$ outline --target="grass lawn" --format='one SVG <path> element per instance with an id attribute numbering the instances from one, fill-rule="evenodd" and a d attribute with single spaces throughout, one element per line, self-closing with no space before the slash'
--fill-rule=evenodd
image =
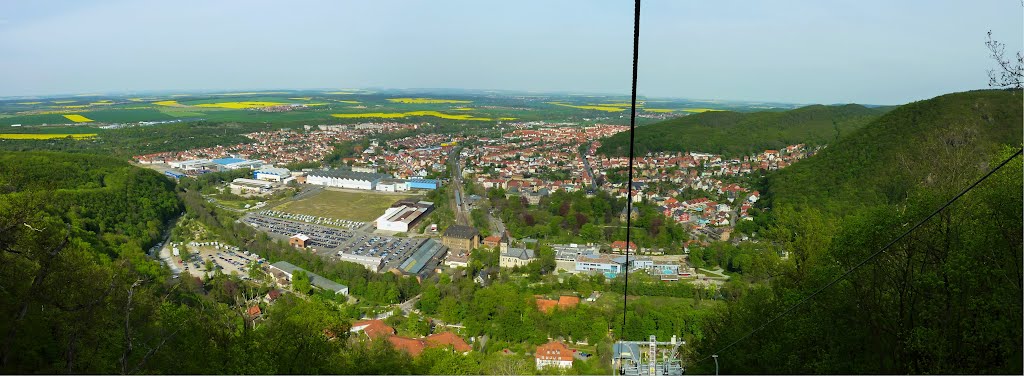
<path id="1" fill-rule="evenodd" d="M 417 195 L 405 195 L 364 192 L 348 192 L 325 190 L 311 197 L 283 204 L 273 209 L 278 211 L 332 218 L 367 222 L 372 221 L 383 214 L 384 210 L 400 199 L 412 197 L 417 197 Z"/>

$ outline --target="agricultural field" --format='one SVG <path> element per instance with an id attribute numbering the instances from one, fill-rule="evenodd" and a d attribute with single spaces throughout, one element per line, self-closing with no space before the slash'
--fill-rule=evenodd
<path id="1" fill-rule="evenodd" d="M 456 103 L 462 104 L 467 103 L 472 103 L 472 101 L 466 100 L 438 99 L 430 98 L 389 98 L 388 101 L 395 103 L 420 104 L 433 104 Z"/>
<path id="2" fill-rule="evenodd" d="M 326 189 L 311 197 L 285 203 L 272 209 L 274 210 L 296 214 L 301 214 L 357 221 L 370 222 L 383 215 L 385 209 L 390 207 L 394 202 L 405 198 L 418 197 L 418 195 L 394 194 L 330 190 Z"/>
<path id="3" fill-rule="evenodd" d="M 87 139 L 96 137 L 96 134 L 72 134 L 50 133 L 38 133 L 34 134 L 26 133 L 10 133 L 6 134 L 0 134 L 0 139 L 27 140 L 37 140 L 60 139 L 69 137 L 75 139 Z"/>
<path id="4" fill-rule="evenodd" d="M 331 117 L 344 118 L 401 118 L 419 116 L 428 116 L 451 120 L 487 121 L 491 121 L 496 120 L 491 118 L 477 117 L 466 114 L 448 114 L 435 111 L 413 111 L 402 113 L 360 113 L 338 114 L 332 114 Z M 500 118 L 497 120 L 515 120 L 515 118 Z"/>
<path id="5" fill-rule="evenodd" d="M 430 121 L 451 125 L 508 121 L 534 121 L 624 124 L 629 104 L 629 97 L 608 95 L 553 95 L 449 90 L 441 92 L 428 92 L 412 90 L 394 90 L 383 92 L 345 89 L 336 91 L 319 91 L 305 90 L 223 93 L 186 93 L 120 96 L 92 94 L 65 97 L 0 99 L 0 128 L 18 124 L 25 128 L 43 126 L 86 124 L 98 126 L 147 122 L 198 121 L 289 126 L 312 124 L 342 124 L 379 120 L 402 121 Z M 718 110 L 748 111 L 769 108 L 787 109 L 794 106 L 785 104 L 745 103 L 644 98 L 638 102 L 638 108 L 648 112 L 684 116 L 690 113 Z M 20 129 L 9 133 L 75 133 L 71 132 L 38 132 Z M 643 106 L 656 103 L 649 108 Z"/>

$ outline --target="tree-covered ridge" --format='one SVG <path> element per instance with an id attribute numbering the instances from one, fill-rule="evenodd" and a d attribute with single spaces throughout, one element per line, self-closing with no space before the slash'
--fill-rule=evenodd
<path id="1" fill-rule="evenodd" d="M 901 106 L 827 147 L 816 156 L 770 176 L 766 196 L 777 204 L 805 203 L 834 213 L 848 207 L 902 202 L 915 187 L 938 187 L 952 183 L 961 184 L 968 178 L 979 176 L 1002 145 L 1022 145 L 1022 97 L 1019 91 L 987 90 L 950 94 Z"/>
<path id="2" fill-rule="evenodd" d="M 781 112 L 759 112 L 745 113 L 726 111 L 713 111 L 696 114 L 636 128 L 634 151 L 639 155 L 663 151 L 677 152 L 681 151 L 704 152 L 733 156 L 758 152 L 768 149 L 777 149 L 790 145 L 803 143 L 812 145 L 827 143 L 863 126 L 885 112 L 888 108 L 869 108 L 854 104 L 837 106 L 814 105 Z M 622 156 L 628 153 L 629 133 L 623 132 L 603 140 L 599 154 Z"/>
<path id="3" fill-rule="evenodd" d="M 886 374 L 895 373 L 1022 373 L 1022 358 L 1024 279 L 1021 272 L 1024 226 L 1024 171 L 1020 156 L 925 224 L 811 300 L 724 352 L 719 349 L 743 336 L 865 260 L 1021 148 L 1021 91 L 979 91 L 951 94 L 902 106 L 832 145 L 814 157 L 769 176 L 769 222 L 757 231 L 763 244 L 789 260 L 772 272 L 768 283 L 749 286 L 708 331 L 714 334 L 696 346 L 701 357 L 718 352 L 726 373 L 748 373 Z M 713 362 L 696 363 L 697 372 L 713 372 Z"/>

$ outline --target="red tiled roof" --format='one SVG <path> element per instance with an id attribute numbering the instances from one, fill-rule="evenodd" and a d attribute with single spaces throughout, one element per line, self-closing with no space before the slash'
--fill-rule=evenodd
<path id="1" fill-rule="evenodd" d="M 420 339 L 415 339 L 397 336 L 391 336 L 387 338 L 396 349 L 403 350 L 407 352 L 414 357 L 419 355 L 426 347 L 426 342 Z"/>
<path id="2" fill-rule="evenodd" d="M 384 336 L 392 336 L 395 332 L 393 328 L 387 325 L 381 320 L 364 320 L 355 322 L 352 325 L 352 330 L 357 332 L 362 331 L 371 339 L 375 339 Z"/>
<path id="3" fill-rule="evenodd" d="M 447 346 L 452 346 L 455 351 L 460 352 L 468 352 L 472 350 L 472 347 L 465 342 L 462 338 L 450 332 L 446 332 L 442 333 L 438 333 L 425 337 L 430 347 Z"/>
<path id="4" fill-rule="evenodd" d="M 260 315 L 261 313 L 260 307 L 258 305 L 254 305 L 249 308 L 247 312 L 250 317 L 254 317 Z"/>
<path id="5" fill-rule="evenodd" d="M 626 242 L 624 241 L 616 241 L 611 244 L 611 248 L 616 249 L 625 249 L 626 247 Z M 632 250 L 636 250 L 637 248 L 634 242 L 629 242 L 629 249 Z"/>
<path id="6" fill-rule="evenodd" d="M 544 360 L 573 361 L 573 356 L 572 351 L 567 348 L 563 343 L 553 341 L 538 347 L 534 354 L 536 359 Z"/>

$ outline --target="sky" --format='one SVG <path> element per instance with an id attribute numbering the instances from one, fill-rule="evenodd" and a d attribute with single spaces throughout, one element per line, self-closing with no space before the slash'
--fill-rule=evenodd
<path id="1" fill-rule="evenodd" d="M 549 92 L 629 94 L 632 63 L 633 1 L 536 0 L 496 1 L 463 0 L 287 1 L 41 0 L 37 1 L 0 1 L 0 97 L 115 92 L 333 88 L 447 88 L 515 90 Z M 1006 45 L 1009 55 L 1024 49 L 1024 5 L 1020 0 L 936 1 L 861 0 L 857 1 L 697 1 L 645 0 L 642 7 L 638 91 L 642 96 L 800 103 L 902 104 L 947 93 L 988 87 L 987 70 L 996 67 L 984 45 L 987 30 Z"/>

